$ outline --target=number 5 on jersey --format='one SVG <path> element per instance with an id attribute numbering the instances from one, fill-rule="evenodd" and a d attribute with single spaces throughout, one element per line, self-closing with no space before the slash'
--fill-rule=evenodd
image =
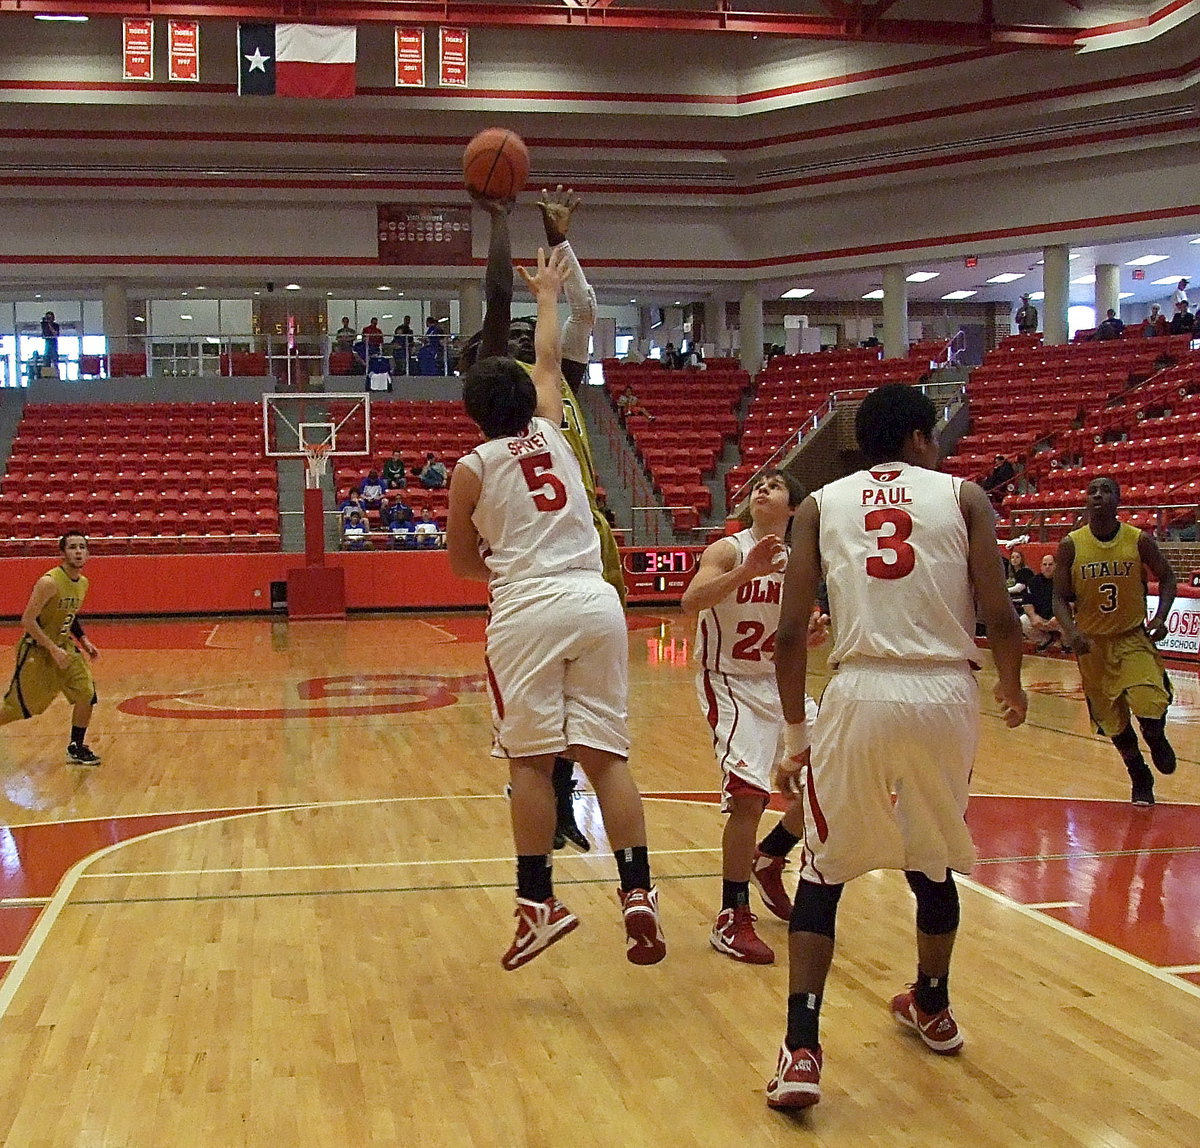
<path id="1" fill-rule="evenodd" d="M 541 511 L 553 511 L 561 509 L 567 504 L 567 492 L 564 483 L 553 472 L 553 461 L 550 452 L 546 451 L 520 457 L 517 459 L 536 508 Z"/>

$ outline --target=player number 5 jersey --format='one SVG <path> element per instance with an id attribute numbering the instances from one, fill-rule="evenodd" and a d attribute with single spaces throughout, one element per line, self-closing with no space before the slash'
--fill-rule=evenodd
<path id="1" fill-rule="evenodd" d="M 697 625 L 696 647 L 701 664 L 707 671 L 742 676 L 766 676 L 774 673 L 774 643 L 779 620 L 784 568 L 781 562 L 777 571 L 744 583 L 715 606 L 700 612 Z M 752 531 L 748 528 L 721 541 L 736 546 L 739 564 L 743 562 L 756 541 Z"/>
<path id="2" fill-rule="evenodd" d="M 524 581 L 581 571 L 601 573 L 600 547 L 578 461 L 559 428 L 546 419 L 535 417 L 523 435 L 486 441 L 460 460 L 481 479 L 482 490 L 471 520 L 487 548 L 484 559 L 492 575 L 490 588 L 495 596 L 505 588 Z"/>
<path id="3" fill-rule="evenodd" d="M 813 495 L 820 509 L 820 549 L 827 580 L 835 639 L 830 659 L 833 664 L 857 657 L 937 662 L 977 662 L 974 594 L 969 575 L 967 529 L 959 503 L 960 479 L 900 462 L 883 464 L 830 483 Z"/>

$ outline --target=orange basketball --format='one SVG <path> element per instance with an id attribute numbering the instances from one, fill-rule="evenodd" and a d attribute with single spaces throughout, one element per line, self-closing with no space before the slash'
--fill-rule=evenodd
<path id="1" fill-rule="evenodd" d="M 529 172 L 529 153 L 522 139 L 513 132 L 499 128 L 489 128 L 478 133 L 468 144 L 463 157 L 464 184 L 472 192 L 488 199 L 509 199 L 514 197 L 524 188 Z"/>

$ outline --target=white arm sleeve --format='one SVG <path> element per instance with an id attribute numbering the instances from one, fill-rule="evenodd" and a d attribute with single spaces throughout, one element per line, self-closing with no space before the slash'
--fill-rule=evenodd
<path id="1" fill-rule="evenodd" d="M 564 324 L 561 335 L 562 358 L 577 362 L 587 363 L 590 336 L 596 320 L 596 296 L 567 240 L 554 249 L 565 252 L 567 268 L 564 290 L 571 312 Z"/>

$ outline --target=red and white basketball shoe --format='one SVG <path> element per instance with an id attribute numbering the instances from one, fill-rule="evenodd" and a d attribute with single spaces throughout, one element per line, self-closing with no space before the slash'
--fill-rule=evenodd
<path id="1" fill-rule="evenodd" d="M 580 921 L 557 898 L 552 897 L 543 903 L 517 898 L 515 914 L 517 921 L 516 933 L 512 944 L 501 960 L 502 966 L 511 971 L 529 962 L 551 945 L 576 928 Z"/>
<path id="2" fill-rule="evenodd" d="M 763 853 L 756 849 L 753 860 L 751 872 L 751 880 L 758 889 L 764 904 L 770 912 L 781 920 L 789 921 L 792 909 L 792 900 L 783 884 L 782 877 L 787 861 L 785 857 L 776 857 Z"/>
<path id="3" fill-rule="evenodd" d="M 757 934 L 754 928 L 755 917 L 746 905 L 739 908 L 724 908 L 717 917 L 710 935 L 710 943 L 715 950 L 744 963 L 766 965 L 775 961 L 775 953 Z"/>
<path id="4" fill-rule="evenodd" d="M 819 1047 L 815 1050 L 807 1049 L 789 1050 L 784 1042 L 780 1048 L 776 1074 L 768 1083 L 766 1089 L 767 1102 L 770 1107 L 780 1109 L 800 1109 L 810 1107 L 819 1102 L 821 1094 L 819 1081 L 822 1067 L 822 1052 Z"/>
<path id="5" fill-rule="evenodd" d="M 632 964 L 649 965 L 662 961 L 666 954 L 666 947 L 659 917 L 656 887 L 648 890 L 638 889 L 628 891 L 618 890 L 618 895 L 622 908 L 627 940 L 627 958 Z"/>
<path id="6" fill-rule="evenodd" d="M 899 1023 L 915 1031 L 929 1048 L 940 1055 L 953 1055 L 958 1053 L 965 1042 L 949 1006 L 935 1014 L 926 1014 L 916 1005 L 913 987 L 906 991 L 894 997 L 891 1003 L 892 1014 Z"/>

